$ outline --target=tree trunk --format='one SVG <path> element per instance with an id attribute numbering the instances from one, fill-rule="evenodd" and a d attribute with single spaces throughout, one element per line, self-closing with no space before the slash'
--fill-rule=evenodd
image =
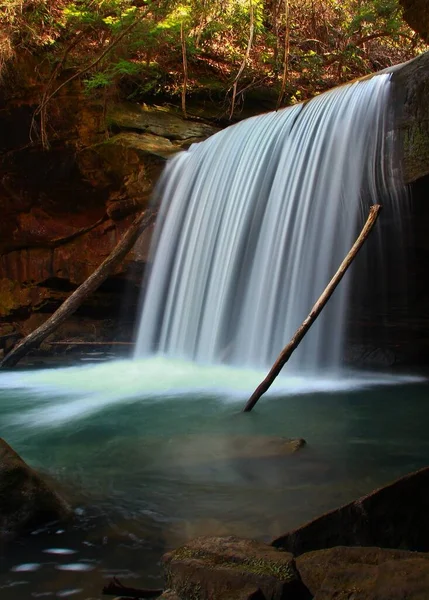
<path id="1" fill-rule="evenodd" d="M 284 0 L 285 4 L 284 12 L 285 28 L 284 52 L 283 71 L 281 88 L 277 102 L 276 110 L 279 109 L 284 98 L 289 71 L 289 63 L 290 41 L 290 21 L 289 0 Z"/>
<path id="2" fill-rule="evenodd" d="M 109 256 L 103 262 L 88 278 L 84 283 L 79 286 L 48 320 L 16 345 L 0 364 L 0 368 L 15 366 L 21 358 L 27 354 L 30 349 L 38 347 L 43 340 L 54 331 L 71 315 L 77 310 L 85 299 L 101 285 L 123 259 L 138 239 L 140 233 L 154 221 L 156 215 L 155 211 L 150 210 L 142 213 L 136 218 Z"/>
<path id="3" fill-rule="evenodd" d="M 182 53 L 183 75 L 183 79 L 181 99 L 182 110 L 183 116 L 186 120 L 187 117 L 186 104 L 186 97 L 188 78 L 187 56 L 186 47 L 186 40 L 185 38 L 183 21 L 182 19 L 180 33 Z"/>
<path id="4" fill-rule="evenodd" d="M 429 43 L 429 5 L 427 0 L 400 0 L 400 3 L 404 9 L 403 17 L 410 27 L 416 31 L 426 43 Z"/>
<path id="5" fill-rule="evenodd" d="M 313 307 L 310 313 L 298 329 L 289 343 L 282 351 L 266 377 L 257 388 L 244 407 L 243 412 L 250 412 L 262 395 L 269 389 L 281 370 L 321 312 L 356 256 L 372 229 L 377 219 L 381 205 L 375 205 L 370 208 L 369 215 L 364 227 L 359 236 L 337 271 L 316 303 Z"/>
<path id="6" fill-rule="evenodd" d="M 245 55 L 241 64 L 238 72 L 234 80 L 232 88 L 233 92 L 230 111 L 229 118 L 231 120 L 234 112 L 237 93 L 237 89 L 239 80 L 245 68 L 249 58 L 252 46 L 254 34 L 254 9 L 252 0 L 250 0 L 250 18 L 249 35 L 247 47 Z"/>

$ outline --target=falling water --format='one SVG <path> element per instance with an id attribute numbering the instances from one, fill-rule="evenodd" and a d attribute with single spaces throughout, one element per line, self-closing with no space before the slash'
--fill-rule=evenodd
<path id="1" fill-rule="evenodd" d="M 385 201 L 393 191 L 392 137 L 389 131 L 389 75 L 382 75 L 335 89 L 304 104 L 245 120 L 190 148 L 169 162 L 158 186 L 157 195 L 162 201 L 153 244 L 153 264 L 145 284 L 146 290 L 136 350 L 138 356 L 156 353 L 208 363 L 225 363 L 243 366 L 265 366 L 272 361 L 306 316 L 349 249 L 371 203 Z M 349 282 L 347 275 L 294 357 L 294 367 L 311 371 L 337 367 L 341 361 Z"/>

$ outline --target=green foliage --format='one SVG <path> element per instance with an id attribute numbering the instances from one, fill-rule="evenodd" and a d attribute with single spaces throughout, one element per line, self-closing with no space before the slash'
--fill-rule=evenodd
<path id="1" fill-rule="evenodd" d="M 203 88 L 208 77 L 227 93 L 242 63 L 248 43 L 251 21 L 254 32 L 250 53 L 241 76 L 238 91 L 260 85 L 280 88 L 285 57 L 285 40 L 290 39 L 286 88 L 286 102 L 293 102 L 318 92 L 337 83 L 410 58 L 422 49 L 416 37 L 403 22 L 398 0 L 73 0 L 0 0 L 0 71 L 12 59 L 16 49 L 30 51 L 33 56 L 43 55 L 43 64 L 83 71 L 82 77 L 87 93 L 94 94 L 111 88 L 128 97 L 138 98 L 150 93 L 180 94 L 183 77 L 182 34 L 188 66 L 188 93 L 192 94 Z M 246 96 L 239 93 L 240 101 Z"/>
<path id="2" fill-rule="evenodd" d="M 84 79 L 85 89 L 88 94 L 95 90 L 99 90 L 110 86 L 118 81 L 122 76 L 135 76 L 139 74 L 142 69 L 142 64 L 132 62 L 121 58 L 118 62 L 109 64 L 107 69 L 104 71 L 96 71 L 89 78 Z"/>

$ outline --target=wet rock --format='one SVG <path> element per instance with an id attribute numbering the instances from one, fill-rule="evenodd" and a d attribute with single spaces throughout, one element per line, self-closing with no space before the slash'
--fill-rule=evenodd
<path id="1" fill-rule="evenodd" d="M 397 112 L 396 116 L 397 130 L 400 142 L 403 174 L 406 183 L 410 183 L 429 174 L 429 104 L 427 99 L 429 92 L 429 52 L 426 52 L 415 59 L 394 70 L 392 75 L 393 95 L 392 102 Z M 427 16 L 428 9 L 424 8 Z"/>
<path id="2" fill-rule="evenodd" d="M 308 591 L 301 581 L 296 569 L 293 557 L 290 553 L 278 551 L 271 547 L 260 542 L 231 536 L 199 538 L 176 550 L 165 555 L 163 560 L 168 588 L 173 590 L 182 598 L 192 598 L 196 600 L 214 600 L 239 599 L 263 597 L 273 599 L 291 598 L 289 600 L 302 600 L 311 597 Z"/>
<path id="3" fill-rule="evenodd" d="M 271 545 L 282 548 L 298 556 L 306 552 L 337 546 L 376 546 L 429 552 L 429 467 L 425 467 L 369 494 L 362 498 L 319 517 L 305 525 L 274 540 Z"/>
<path id="4" fill-rule="evenodd" d="M 345 599 L 354 598 L 361 600 L 422 600 L 427 597 L 429 586 L 429 554 L 377 548 L 336 547 L 331 549 L 317 551 L 304 554 L 297 559 L 296 564 L 302 580 L 317 600 Z"/>
<path id="5" fill-rule="evenodd" d="M 392 349 L 385 347 L 383 348 L 368 344 L 355 344 L 347 346 L 344 356 L 344 362 L 347 364 L 360 367 L 372 367 L 385 368 L 392 367 L 397 361 L 397 357 Z"/>
<path id="6" fill-rule="evenodd" d="M 20 457 L 4 440 L 0 438 L 0 540 L 8 539 L 29 531 L 34 528 L 42 526 L 49 522 L 67 518 L 71 515 L 71 509 L 65 501 L 44 481 L 42 477 L 27 465 Z"/>

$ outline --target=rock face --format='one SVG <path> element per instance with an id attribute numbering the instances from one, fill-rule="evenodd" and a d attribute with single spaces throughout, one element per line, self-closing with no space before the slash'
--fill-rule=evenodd
<path id="1" fill-rule="evenodd" d="M 297 559 L 296 564 L 302 580 L 316 600 L 350 599 L 365 600 L 423 600 L 428 597 L 429 585 L 429 554 L 377 548 L 357 548 L 338 547 L 330 549 L 307 553 Z"/>
<path id="2" fill-rule="evenodd" d="M 60 520 L 70 516 L 71 510 L 65 501 L 60 498 L 34 470 L 30 468 L 4 440 L 0 438 L 0 541 L 11 538 L 52 521 Z"/>
<path id="3" fill-rule="evenodd" d="M 102 104 L 87 99 L 78 84 L 68 85 L 64 94 L 54 98 L 50 105 L 48 131 L 50 149 L 43 149 L 37 144 L 29 144 L 32 118 L 41 91 L 27 72 L 22 81 L 11 82 L 11 92 L 0 89 L 0 94 L 12 93 L 6 98 L 0 98 L 0 209 L 0 337 L 12 332 L 24 335 L 50 315 L 77 286 L 81 284 L 110 253 L 138 211 L 147 208 L 151 192 L 167 159 L 194 141 L 199 141 L 218 130 L 202 121 L 186 121 L 177 115 L 164 110 L 145 110 L 137 105 L 127 104 L 110 107 L 111 114 L 106 120 Z M 148 229 L 120 268 L 81 308 L 66 326 L 57 331 L 53 339 L 75 338 L 89 340 L 130 339 L 140 295 L 141 274 L 147 257 L 152 229 Z M 122 305 L 125 286 L 128 287 L 128 304 Z M 17 71 L 25 71 L 25 66 L 17 64 Z M 32 130 L 33 141 L 37 141 L 37 134 Z"/>
<path id="4" fill-rule="evenodd" d="M 310 551 L 342 545 L 347 546 L 376 546 L 429 552 L 429 466 L 402 478 L 354 502 L 328 513 L 293 531 L 274 540 L 272 546 L 291 552 L 296 556 Z"/>
<path id="5" fill-rule="evenodd" d="M 293 556 L 286 552 L 280 552 L 271 547 L 259 542 L 234 537 L 216 538 L 197 538 L 184 546 L 164 556 L 163 560 L 168 588 L 172 590 L 181 598 L 191 598 L 195 600 L 217 600 L 255 598 L 268 598 L 275 600 L 286 598 L 293 600 L 303 600 L 311 597 L 300 579 L 295 567 Z"/>
<path id="6" fill-rule="evenodd" d="M 403 171 L 406 183 L 411 183 L 429 174 L 429 51 L 415 59 L 393 69 L 392 78 L 394 98 L 394 104 L 397 110 L 396 121 L 401 143 Z"/>

